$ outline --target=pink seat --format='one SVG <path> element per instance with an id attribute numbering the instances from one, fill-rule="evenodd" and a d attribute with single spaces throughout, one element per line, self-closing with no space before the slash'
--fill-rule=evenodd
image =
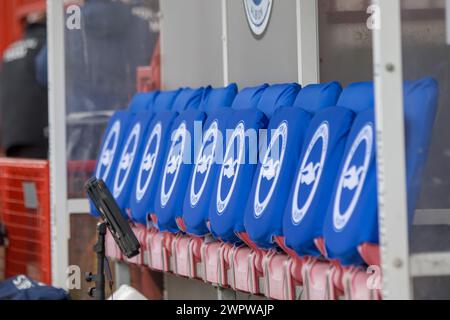
<path id="1" fill-rule="evenodd" d="M 105 246 L 106 256 L 112 260 L 121 261 L 123 260 L 123 256 L 120 249 L 117 245 L 108 228 L 105 241 Z"/>
<path id="2" fill-rule="evenodd" d="M 293 300 L 295 296 L 295 292 L 294 283 L 290 274 L 293 261 L 291 257 L 284 253 L 279 253 L 270 249 L 263 257 L 264 283 L 264 292 L 266 297 L 279 300 Z"/>
<path id="3" fill-rule="evenodd" d="M 201 263 L 201 250 L 202 240 L 203 239 L 186 235 L 180 235 L 176 236 L 172 244 L 172 252 L 174 259 L 174 273 L 181 276 L 193 279 L 202 279 L 202 275 L 198 271 L 197 264 Z"/>
<path id="4" fill-rule="evenodd" d="M 204 274 L 204 280 L 207 282 L 224 287 L 229 287 L 230 279 L 228 279 L 228 272 L 230 269 L 229 263 L 230 259 L 229 256 L 232 249 L 232 245 L 217 241 L 211 242 L 206 242 L 204 241 L 201 246 L 201 252 Z"/>
<path id="5" fill-rule="evenodd" d="M 141 246 L 140 254 L 130 259 L 126 258 L 126 261 L 133 264 L 140 265 L 145 265 L 145 254 L 147 245 L 146 241 L 147 235 L 147 229 L 146 227 L 142 225 L 138 225 L 131 223 L 131 227 L 137 238 L 138 239 Z"/>
<path id="6" fill-rule="evenodd" d="M 342 269 L 333 263 L 326 261 L 321 261 L 312 257 L 303 265 L 302 272 L 304 291 L 304 300 L 337 300 L 342 294 Z"/>
<path id="7" fill-rule="evenodd" d="M 381 292 L 381 276 L 378 270 L 380 269 L 374 269 L 375 273 L 369 272 L 363 268 L 359 267 L 350 267 L 344 271 L 343 278 L 344 295 L 346 300 L 381 300 L 382 297 Z"/>
<path id="8" fill-rule="evenodd" d="M 256 295 L 263 293 L 259 285 L 259 279 L 263 277 L 262 266 L 262 254 L 260 251 L 256 251 L 246 246 L 241 246 L 239 247 L 233 247 L 230 254 L 231 258 L 231 269 L 233 280 L 231 284 L 230 284 L 233 289 Z"/>
<path id="9" fill-rule="evenodd" d="M 149 267 L 154 270 L 165 272 L 171 272 L 170 262 L 172 242 L 175 236 L 169 233 L 162 233 L 153 229 L 147 232 L 147 245 L 146 249 L 147 257 L 147 262 Z"/>

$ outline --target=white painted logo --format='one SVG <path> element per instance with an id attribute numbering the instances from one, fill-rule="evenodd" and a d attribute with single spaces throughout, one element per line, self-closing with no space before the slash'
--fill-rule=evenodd
<path id="1" fill-rule="evenodd" d="M 294 225 L 298 225 L 302 221 L 309 209 L 313 200 L 319 184 L 325 163 L 329 140 L 329 126 L 328 122 L 323 122 L 316 131 L 308 146 L 299 171 L 295 187 L 292 205 L 292 221 Z M 312 152 L 319 143 L 321 144 L 320 154 L 314 153 L 313 157 Z M 299 196 L 302 192 L 301 202 L 299 207 Z M 320 158 L 319 158 L 315 155 L 320 155 Z"/>
<path id="2" fill-rule="evenodd" d="M 21 290 L 27 290 L 34 287 L 34 286 L 30 279 L 24 275 L 20 275 L 13 279 L 12 281 L 13 285 L 17 288 L 17 290 L 23 291 Z"/>
<path id="3" fill-rule="evenodd" d="M 165 165 L 163 176 L 160 200 L 161 206 L 164 207 L 166 206 L 172 194 L 179 174 L 179 170 L 181 166 L 186 142 L 187 131 L 185 121 L 176 130 L 173 136 L 171 147 L 169 151 L 168 159 Z M 166 185 L 168 182 L 169 176 L 173 176 L 171 179 L 170 186 L 167 191 Z"/>
<path id="4" fill-rule="evenodd" d="M 216 201 L 217 209 L 220 216 L 223 213 L 228 205 L 234 190 L 238 175 L 239 175 L 240 165 L 243 161 L 245 141 L 245 127 L 243 122 L 240 122 L 235 129 L 231 137 L 226 150 L 224 158 L 225 159 L 220 171 Z M 222 197 L 222 189 L 225 189 L 224 183 L 225 184 L 230 185 L 227 192 L 226 197 Z M 237 146 L 238 154 L 236 158 L 234 150 L 235 142 Z M 232 180 L 231 185 L 229 180 Z"/>
<path id="5" fill-rule="evenodd" d="M 271 199 L 276 186 L 284 159 L 288 135 L 288 125 L 285 120 L 276 130 L 273 135 L 264 158 L 260 173 L 258 178 L 254 201 L 254 213 L 256 218 L 259 218 L 265 210 Z M 260 193 L 261 185 L 264 180 L 271 183 L 269 191 L 262 202 L 260 200 Z M 279 147 L 279 140 L 281 137 L 281 151 L 274 150 Z M 275 154 L 277 159 L 273 159 Z"/>
<path id="6" fill-rule="evenodd" d="M 115 198 L 118 198 L 122 192 L 128 178 L 130 172 L 137 152 L 137 148 L 139 143 L 139 137 L 141 129 L 141 124 L 137 123 L 133 128 L 128 138 L 124 147 L 121 155 L 120 160 L 114 181 L 113 194 Z"/>
<path id="7" fill-rule="evenodd" d="M 114 123 L 105 140 L 100 156 L 99 163 L 97 167 L 96 173 L 96 177 L 101 179 L 105 181 L 109 174 L 118 144 L 119 137 L 120 133 L 121 125 L 119 120 L 114 122 Z"/>
<path id="8" fill-rule="evenodd" d="M 140 167 L 137 181 L 136 198 L 137 201 L 140 202 L 146 193 L 154 172 L 157 157 L 159 154 L 160 144 L 161 140 L 162 128 L 161 122 L 158 122 L 154 127 L 152 132 L 148 140 L 143 156 Z M 148 175 L 147 176 L 143 185 L 142 182 L 144 174 Z"/>
<path id="9" fill-rule="evenodd" d="M 268 25 L 270 18 L 273 4 L 273 0 L 244 0 L 244 6 L 248 22 L 251 29 L 254 34 L 258 36 L 262 35 L 265 31 Z"/>
<path id="10" fill-rule="evenodd" d="M 365 125 L 359 133 L 354 142 L 345 160 L 343 168 L 340 176 L 333 208 L 333 219 L 334 227 L 337 232 L 341 231 L 347 224 L 352 215 L 357 204 L 364 184 L 367 173 L 369 167 L 373 144 L 373 125 L 370 123 Z M 348 202 L 347 208 L 341 212 L 341 204 L 344 199 L 346 204 Z M 359 151 L 364 147 L 363 152 Z"/>
<path id="11" fill-rule="evenodd" d="M 218 135 L 218 122 L 214 121 L 208 129 L 205 134 L 203 138 L 203 143 L 199 152 L 194 171 L 191 185 L 190 194 L 190 198 L 191 206 L 196 206 L 203 193 L 209 176 L 210 170 L 214 160 L 217 143 Z M 196 185 L 197 177 L 203 179 L 200 188 L 196 192 Z"/>

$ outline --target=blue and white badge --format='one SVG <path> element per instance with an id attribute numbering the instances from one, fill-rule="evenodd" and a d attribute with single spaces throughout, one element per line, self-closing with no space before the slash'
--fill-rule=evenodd
<path id="1" fill-rule="evenodd" d="M 204 191 L 215 156 L 219 130 L 218 129 L 218 122 L 214 121 L 208 129 L 204 135 L 203 139 L 203 143 L 199 152 L 195 166 L 190 190 L 190 203 L 192 207 L 196 206 L 202 195 Z"/>
<path id="2" fill-rule="evenodd" d="M 137 202 L 141 201 L 146 193 L 154 172 L 155 168 L 156 160 L 159 154 L 161 138 L 162 130 L 162 126 L 160 121 L 154 127 L 152 132 L 147 142 L 143 156 L 140 166 L 138 175 L 137 179 L 136 198 Z"/>
<path id="3" fill-rule="evenodd" d="M 172 142 L 168 155 L 163 174 L 161 193 L 160 202 L 163 209 L 167 204 L 173 192 L 179 173 L 179 172 L 183 159 L 184 152 L 186 144 L 187 130 L 186 123 L 182 122 L 175 132 L 173 133 Z"/>
<path id="4" fill-rule="evenodd" d="M 278 181 L 282 165 L 283 165 L 287 141 L 288 135 L 288 125 L 286 121 L 283 121 L 273 134 L 262 164 L 259 176 L 258 177 L 254 201 L 254 214 L 257 219 L 262 215 L 270 201 Z"/>
<path id="5" fill-rule="evenodd" d="M 309 209 L 313 200 L 319 184 L 325 163 L 329 140 L 329 126 L 328 122 L 323 122 L 316 131 L 307 148 L 299 171 L 295 187 L 292 205 L 292 221 L 294 225 L 298 225 L 302 221 Z"/>
<path id="6" fill-rule="evenodd" d="M 257 36 L 262 35 L 265 31 L 268 25 L 270 18 L 273 4 L 273 0 L 244 0 L 244 6 L 248 22 L 251 29 L 253 33 Z"/>
<path id="7" fill-rule="evenodd" d="M 333 221 L 334 227 L 337 232 L 342 231 L 350 219 L 357 204 L 365 181 L 370 162 L 373 144 L 373 127 L 372 123 L 367 123 L 361 130 L 355 140 L 345 160 L 337 188 L 333 209 Z"/>
<path id="8" fill-rule="evenodd" d="M 122 192 L 127 180 L 129 175 L 136 155 L 139 142 L 139 137 L 141 129 L 141 124 L 137 123 L 133 128 L 129 136 L 128 137 L 122 152 L 114 181 L 113 194 L 115 198 L 118 198 Z"/>
<path id="9" fill-rule="evenodd" d="M 228 205 L 235 188 L 236 182 L 239 175 L 240 166 L 243 161 L 245 141 L 245 126 L 243 122 L 240 122 L 235 129 L 228 143 L 220 173 L 219 178 L 216 202 L 217 209 L 219 216 L 223 213 Z M 237 148 L 237 152 L 235 152 L 235 147 Z"/>
<path id="10" fill-rule="evenodd" d="M 107 136 L 102 149 L 100 157 L 100 162 L 97 168 L 96 173 L 96 177 L 101 179 L 105 181 L 109 174 L 113 161 L 115 153 L 117 149 L 120 133 L 121 128 L 121 124 L 118 119 L 113 125 Z"/>

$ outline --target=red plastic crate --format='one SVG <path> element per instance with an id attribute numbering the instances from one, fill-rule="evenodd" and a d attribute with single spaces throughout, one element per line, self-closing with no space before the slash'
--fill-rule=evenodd
<path id="1" fill-rule="evenodd" d="M 0 159 L 0 219 L 4 221 L 8 235 L 9 244 L 6 250 L 5 276 L 9 277 L 24 273 L 36 280 L 47 284 L 51 284 L 51 253 L 50 230 L 50 200 L 49 161 L 9 159 Z M 26 208 L 24 184 L 31 186 L 31 197 L 38 201 L 32 201 L 30 208 Z"/>

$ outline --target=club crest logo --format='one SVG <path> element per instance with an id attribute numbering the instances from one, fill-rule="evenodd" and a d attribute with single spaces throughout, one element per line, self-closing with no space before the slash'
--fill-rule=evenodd
<path id="1" fill-rule="evenodd" d="M 139 137 L 141 130 L 141 124 L 137 123 L 133 128 L 129 136 L 128 137 L 122 152 L 116 173 L 114 183 L 113 194 L 115 198 L 119 197 L 122 192 L 128 178 L 136 155 L 137 149 L 139 142 Z"/>
<path id="2" fill-rule="evenodd" d="M 203 139 L 203 143 L 201 147 L 200 151 L 198 155 L 193 174 L 190 192 L 190 202 L 192 207 L 196 206 L 202 195 L 204 191 L 215 156 L 216 149 L 218 136 L 218 122 L 214 121 L 208 129 L 204 135 Z"/>
<path id="3" fill-rule="evenodd" d="M 253 33 L 257 36 L 259 36 L 263 34 L 267 28 L 270 18 L 273 4 L 273 0 L 244 0 L 244 7 L 249 25 Z"/>
<path id="4" fill-rule="evenodd" d="M 254 213 L 256 218 L 259 218 L 265 210 L 271 199 L 276 186 L 284 159 L 288 134 L 288 125 L 286 121 L 283 121 L 273 134 L 262 164 L 257 183 L 254 201 Z"/>
<path id="5" fill-rule="evenodd" d="M 105 181 L 109 175 L 110 170 L 112 165 L 115 153 L 117 149 L 120 134 L 121 124 L 119 120 L 114 122 L 114 123 L 105 140 L 101 153 L 98 166 L 96 172 L 96 177 L 101 179 Z"/>
<path id="6" fill-rule="evenodd" d="M 295 187 L 292 205 L 292 221 L 294 225 L 299 225 L 307 213 L 315 196 L 322 174 L 328 148 L 329 138 L 329 126 L 328 122 L 323 122 L 316 131 L 307 148 L 298 173 Z"/>
<path id="7" fill-rule="evenodd" d="M 162 208 L 166 206 L 172 194 L 179 174 L 179 170 L 181 166 L 183 159 L 184 152 L 186 144 L 186 140 L 187 132 L 186 124 L 184 121 L 177 129 L 173 134 L 172 142 L 169 151 L 168 156 L 163 175 L 161 195 L 160 201 Z"/>
<path id="8" fill-rule="evenodd" d="M 219 176 L 219 180 L 217 194 L 216 203 L 218 214 L 221 215 L 225 210 L 228 205 L 234 190 L 238 175 L 239 175 L 240 165 L 243 161 L 245 142 L 245 127 L 243 122 L 240 122 L 235 129 L 228 143 L 225 154 L 224 159 Z"/>
<path id="9" fill-rule="evenodd" d="M 333 219 L 334 227 L 337 232 L 341 231 L 347 224 L 352 215 L 360 197 L 370 163 L 373 145 L 373 125 L 369 122 L 361 130 L 353 143 L 345 160 L 338 183 L 333 209 Z"/>
<path id="10" fill-rule="evenodd" d="M 159 154 L 160 144 L 161 140 L 162 128 L 161 122 L 158 122 L 154 127 L 147 142 L 143 156 L 140 166 L 137 181 L 136 195 L 136 199 L 139 203 L 146 193 L 154 172 L 157 158 Z"/>

